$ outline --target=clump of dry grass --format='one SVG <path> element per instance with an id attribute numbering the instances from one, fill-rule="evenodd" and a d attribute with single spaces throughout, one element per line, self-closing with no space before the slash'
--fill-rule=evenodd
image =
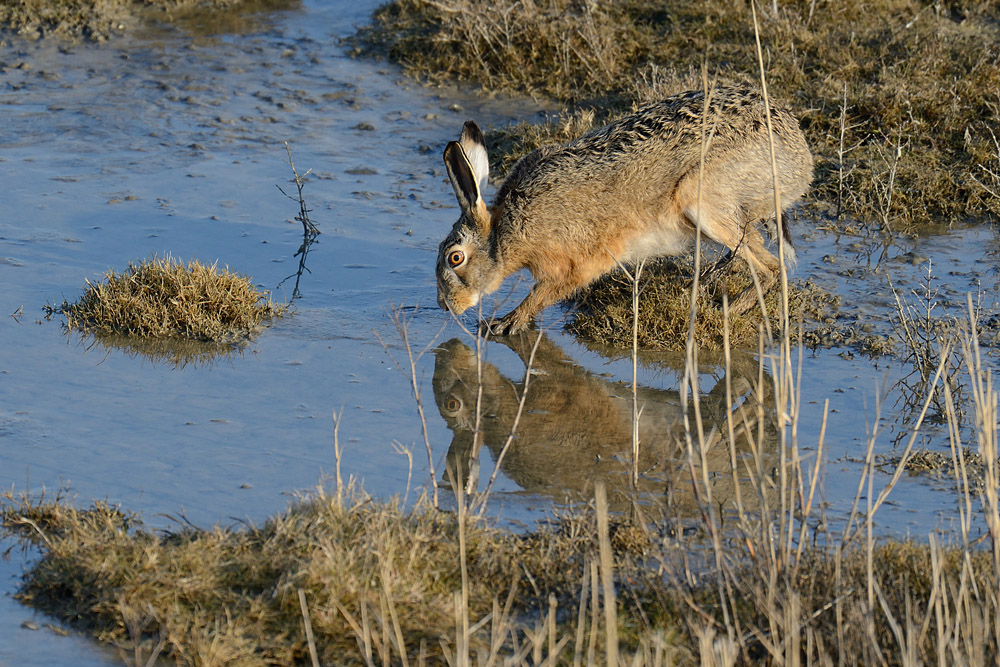
<path id="1" fill-rule="evenodd" d="M 693 264 L 689 258 L 667 258 L 648 265 L 642 273 L 639 288 L 638 344 L 642 349 L 683 350 L 687 343 Z M 632 346 L 633 313 L 632 308 L 632 282 L 621 272 L 615 272 L 602 278 L 574 297 L 572 316 L 566 328 L 579 336 L 620 348 Z M 715 280 L 700 287 L 698 297 L 698 310 L 694 331 L 694 342 L 702 350 L 722 350 L 725 319 L 722 301 L 723 294 L 728 294 L 731 302 L 746 289 L 753 287 L 752 279 L 746 269 L 727 267 Z M 736 348 L 757 347 L 762 325 L 780 331 L 780 295 L 777 290 L 770 290 L 764 299 L 768 322 L 763 322 L 759 305 L 742 314 L 730 312 L 728 325 L 731 345 Z M 840 299 L 808 280 L 789 286 L 789 316 L 792 321 L 822 322 L 834 315 Z"/>
<path id="2" fill-rule="evenodd" d="M 247 337 L 257 329 L 263 320 L 282 315 L 286 307 L 274 303 L 266 292 L 259 291 L 247 277 L 193 260 L 185 264 L 168 256 L 132 263 L 121 274 L 110 269 L 99 283 L 87 281 L 88 287 L 77 302 L 64 302 L 56 311 L 66 315 L 68 326 L 95 333 L 143 337 L 173 337 L 213 342 L 229 342 Z"/>
<path id="3" fill-rule="evenodd" d="M 814 197 L 837 205 L 838 212 L 878 225 L 896 226 L 985 216 L 1000 217 L 1000 152 L 994 130 L 1000 122 L 1000 52 L 1000 11 L 995 3 L 963 2 L 931 5 L 917 0 L 891 0 L 818 3 L 803 0 L 762 7 L 760 15 L 770 93 L 800 113 L 809 142 L 818 156 Z M 753 25 L 747 5 L 723 0 L 673 2 L 667 7 L 655 0 L 603 3 L 568 0 L 396 0 L 379 9 L 359 36 L 370 51 L 387 53 L 414 75 L 431 80 L 456 79 L 480 82 L 487 90 L 525 92 L 614 113 L 627 112 L 635 101 L 699 85 L 690 74 L 704 63 L 723 80 L 750 83 L 758 81 Z"/>
<path id="4" fill-rule="evenodd" d="M 895 630 L 908 623 L 911 655 L 997 656 L 997 638 L 985 630 L 996 620 L 997 575 L 988 553 L 909 542 L 889 542 L 872 547 L 870 562 L 864 548 L 807 547 L 795 562 L 780 566 L 728 539 L 724 573 L 690 567 L 692 532 L 681 539 L 630 523 L 584 508 L 522 535 L 434 509 L 424 502 L 409 510 L 357 494 L 334 496 L 317 491 L 261 525 L 240 530 L 186 528 L 161 535 L 144 528 L 140 518 L 103 502 L 81 511 L 64 502 L 33 502 L 5 494 L 2 526 L 40 547 L 43 556 L 27 574 L 17 598 L 136 656 L 159 651 L 182 665 L 300 664 L 308 660 L 310 639 L 321 664 L 436 662 L 465 665 L 462 655 L 526 665 L 612 655 L 606 623 L 612 618 L 621 658 L 649 664 L 704 664 L 722 642 L 749 660 L 790 650 L 791 636 L 773 637 L 775 614 L 791 614 L 783 631 L 794 632 L 813 660 L 882 655 L 889 664 L 908 664 Z M 783 583 L 777 599 L 760 567 L 771 567 Z M 870 608 L 864 592 L 871 586 L 880 592 L 879 607 Z M 608 573 L 613 598 L 606 598 L 600 580 Z M 307 631 L 300 597 L 304 596 L 309 622 Z M 718 640 L 705 645 L 706 632 Z"/>
<path id="5" fill-rule="evenodd" d="M 138 517 L 101 502 L 83 511 L 61 502 L 33 503 L 7 495 L 2 509 L 5 529 L 18 530 L 44 551 L 18 596 L 22 601 L 86 628 L 99 639 L 133 651 L 137 643 L 159 644 L 181 664 L 292 664 L 306 660 L 308 647 L 297 591 L 305 591 L 314 641 L 322 664 L 341 664 L 368 656 L 439 659 L 455 647 L 456 617 L 494 618 L 484 631 L 476 630 L 470 644 L 478 650 L 501 650 L 505 622 L 515 634 L 531 630 L 533 615 L 549 608 L 549 593 L 557 595 L 560 605 L 568 604 L 583 569 L 583 558 L 594 558 L 593 516 L 582 515 L 555 528 L 519 536 L 474 520 L 463 527 L 464 553 L 460 553 L 457 515 L 439 512 L 423 501 L 407 511 L 394 502 L 378 502 L 360 493 L 334 496 L 318 491 L 261 525 L 243 530 L 187 528 L 158 535 L 144 528 Z M 464 558 L 469 566 L 464 589 L 458 563 Z"/>
<path id="6" fill-rule="evenodd" d="M 414 75 L 433 81 L 456 79 L 479 82 L 489 89 L 538 93 L 560 99 L 579 99 L 580 95 L 592 95 L 612 86 L 646 47 L 639 31 L 626 29 L 632 23 L 626 3 L 576 2 L 569 0 L 548 0 L 525 2 L 506 0 L 496 3 L 461 0 L 453 1 L 398 0 L 384 5 L 373 14 L 373 25 L 361 31 L 362 42 L 388 52 L 390 57 L 402 63 Z"/>

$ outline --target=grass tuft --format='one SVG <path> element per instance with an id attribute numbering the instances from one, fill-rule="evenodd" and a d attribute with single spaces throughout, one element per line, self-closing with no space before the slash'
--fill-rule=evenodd
<path id="1" fill-rule="evenodd" d="M 640 278 L 639 295 L 638 344 L 641 349 L 684 350 L 687 341 L 693 265 L 689 258 L 667 258 L 648 265 Z M 602 278 L 575 296 L 571 303 L 574 309 L 566 329 L 577 335 L 619 348 L 632 347 L 632 282 L 621 272 L 614 272 Z M 700 289 L 698 300 L 698 316 L 695 323 L 694 342 L 700 349 L 715 351 L 723 349 L 723 331 L 725 320 L 722 303 L 723 294 L 728 293 L 731 302 L 753 283 L 747 270 L 728 266 L 716 280 Z M 789 315 L 792 321 L 824 322 L 832 316 L 839 304 L 839 298 L 808 280 L 791 285 L 789 297 Z M 730 343 L 737 348 L 756 347 L 763 324 L 759 305 L 742 314 L 729 313 Z M 764 298 L 769 326 L 776 332 L 780 327 L 780 293 L 772 289 Z"/>
<path id="2" fill-rule="evenodd" d="M 247 277 L 193 260 L 185 264 L 167 256 L 130 264 L 122 273 L 110 269 L 99 283 L 87 282 L 88 287 L 77 302 L 65 302 L 58 308 L 49 310 L 66 316 L 68 326 L 97 334 L 158 338 L 163 337 L 222 343 L 244 339 L 257 330 L 263 320 L 283 315 L 287 308 L 273 302 L 267 293 L 259 291 Z"/>

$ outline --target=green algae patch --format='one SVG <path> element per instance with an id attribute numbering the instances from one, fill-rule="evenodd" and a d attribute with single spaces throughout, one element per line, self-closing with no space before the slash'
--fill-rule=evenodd
<path id="1" fill-rule="evenodd" d="M 762 329 L 770 328 L 776 337 L 781 327 L 781 295 L 777 285 L 763 295 L 767 317 L 762 317 L 759 304 L 742 313 L 726 312 L 723 306 L 724 294 L 732 302 L 747 289 L 753 289 L 753 278 L 742 267 L 727 267 L 711 280 L 702 280 L 699 287 L 693 340 L 700 349 L 714 351 L 724 349 L 724 331 L 727 326 L 732 347 L 756 349 Z M 639 348 L 678 351 L 685 350 L 690 322 L 693 275 L 693 262 L 688 258 L 666 258 L 647 265 L 639 277 L 639 303 L 637 338 Z M 572 309 L 566 328 L 575 335 L 617 348 L 630 348 L 633 342 L 633 282 L 621 271 L 605 276 L 578 294 L 569 302 Z M 811 281 L 796 281 L 789 284 L 788 311 L 793 337 L 797 336 L 800 322 L 815 327 L 834 321 L 840 299 Z M 803 342 L 808 344 L 812 339 L 805 334 Z"/>
<path id="2" fill-rule="evenodd" d="M 173 338 L 216 343 L 226 343 L 248 338 L 267 320 L 285 313 L 287 307 L 274 303 L 267 292 L 258 291 L 249 278 L 218 267 L 193 260 L 185 264 L 168 257 L 154 258 L 131 264 L 122 272 L 108 271 L 100 282 L 87 282 L 87 288 L 79 300 L 50 310 L 65 315 L 68 326 L 91 333 L 144 338 Z"/>

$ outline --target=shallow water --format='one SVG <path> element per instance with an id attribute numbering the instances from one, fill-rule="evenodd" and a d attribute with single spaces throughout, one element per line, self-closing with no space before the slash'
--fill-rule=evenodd
<path id="1" fill-rule="evenodd" d="M 163 527 L 180 515 L 199 526 L 261 519 L 286 507 L 290 494 L 325 482 L 335 467 L 333 413 L 340 411 L 341 470 L 384 498 L 429 486 L 430 470 L 408 377 L 395 366 L 407 357 L 388 310 L 402 304 L 415 351 L 438 339 L 417 364 L 436 476 L 443 483 L 447 454 L 469 449 L 468 353 L 472 342 L 435 307 L 433 267 L 437 245 L 458 214 L 439 154 L 468 116 L 489 125 L 538 116 L 538 104 L 527 100 L 487 100 L 463 90 L 424 88 L 405 80 L 391 65 L 349 58 L 338 44 L 378 3 L 363 1 L 344 8 L 308 2 L 304 9 L 260 17 L 242 34 L 194 37 L 174 30 L 154 31 L 104 46 L 10 43 L 1 50 L 0 131 L 0 437 L 0 485 L 16 492 L 67 489 L 81 505 L 103 498 L 144 514 L 147 524 Z M 311 251 L 293 314 L 275 322 L 247 347 L 210 363 L 173 364 L 65 331 L 57 318 L 44 320 L 41 306 L 77 297 L 85 281 L 156 253 L 224 264 L 289 300 L 301 237 L 296 205 L 277 190 L 291 191 L 285 141 L 300 172 L 311 171 L 304 195 L 323 234 Z M 511 448 L 492 492 L 491 512 L 511 521 L 529 521 L 566 499 L 585 499 L 595 476 L 622 483 L 627 473 L 630 362 L 602 355 L 559 332 L 557 321 L 541 345 L 535 377 L 544 397 L 526 407 L 521 436 Z M 955 230 L 887 246 L 819 230 L 802 218 L 793 228 L 801 252 L 797 276 L 810 276 L 838 292 L 874 330 L 887 329 L 893 301 L 885 275 L 905 291 L 918 288 L 929 256 L 944 299 L 960 306 L 969 290 L 982 291 L 986 304 L 995 305 L 995 232 L 983 227 Z M 881 401 L 884 429 L 876 449 L 889 455 L 909 413 L 895 384 L 911 370 L 903 363 L 835 349 L 804 353 L 800 443 L 816 443 L 825 398 L 830 400 L 823 493 L 831 517 L 844 516 L 854 496 L 870 424 Z M 118 656 L 82 639 L 21 626 L 49 622 L 10 598 L 27 558 L 15 549 L 0 565 L 0 665 L 117 664 Z M 946 479 L 905 477 L 879 516 L 881 533 L 922 535 L 949 525 L 957 500 Z M 486 485 L 512 419 L 512 387 L 523 383 L 524 365 L 514 350 L 492 343 L 488 350 L 486 447 L 479 453 L 479 487 Z M 644 441 L 663 440 L 667 458 L 682 407 L 676 365 L 651 356 L 640 370 Z M 647 498 L 654 503 L 671 472 L 662 457 L 644 467 Z M 706 364 L 701 388 L 709 404 L 724 373 Z M 945 428 L 927 429 L 925 447 L 946 451 Z M 412 465 L 393 443 L 412 448 Z M 714 420 L 724 419 L 726 407 L 715 402 Z M 555 307 L 546 313 L 551 325 L 562 315 Z"/>

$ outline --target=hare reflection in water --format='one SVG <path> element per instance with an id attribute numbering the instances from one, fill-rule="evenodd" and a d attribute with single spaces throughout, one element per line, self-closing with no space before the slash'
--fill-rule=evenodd
<path id="1" fill-rule="evenodd" d="M 516 434 L 500 465 L 503 473 L 528 493 L 590 499 L 596 479 L 603 479 L 614 497 L 629 494 L 631 485 L 632 398 L 631 385 L 601 378 L 576 365 L 543 333 L 532 332 L 502 340 L 527 364 L 536 336 L 541 336 L 532 366 L 532 375 Z M 474 439 L 477 420 L 478 371 L 475 351 L 455 338 L 437 348 L 433 384 L 437 407 L 454 434 L 448 456 L 449 469 L 474 487 L 479 475 L 479 450 L 484 443 L 495 462 L 513 427 L 523 387 L 523 376 L 511 381 L 486 360 L 482 364 L 482 394 L 478 408 L 480 438 Z M 685 408 L 677 391 L 639 386 L 640 421 L 639 492 L 650 499 L 668 494 L 683 507 L 693 508 L 683 419 Z M 699 398 L 708 449 L 706 459 L 715 502 L 732 505 L 734 498 L 727 420 L 731 406 L 727 405 L 725 379 L 720 377 L 710 391 Z M 767 469 L 772 466 L 776 444 L 770 412 L 762 411 L 755 387 L 759 371 L 756 361 L 747 359 L 732 377 L 737 452 L 750 451 L 746 440 L 753 437 Z M 753 507 L 752 491 L 745 488 L 745 505 Z M 739 478 L 746 478 L 744 464 L 738 456 Z M 764 415 L 765 429 L 758 429 L 760 414 Z"/>

